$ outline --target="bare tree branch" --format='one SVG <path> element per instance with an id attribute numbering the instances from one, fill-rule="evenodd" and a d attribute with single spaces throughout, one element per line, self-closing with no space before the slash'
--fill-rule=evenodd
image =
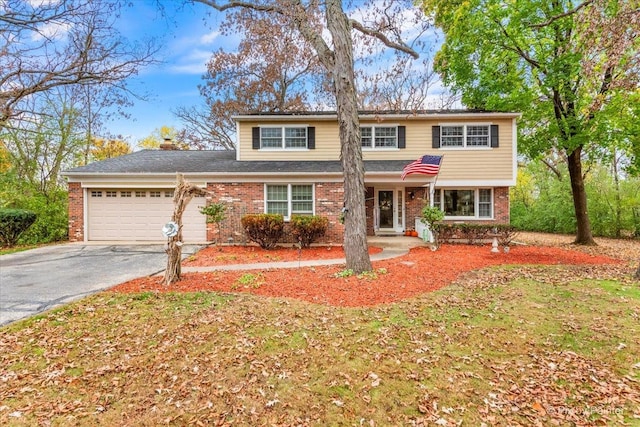
<path id="1" fill-rule="evenodd" d="M 576 13 L 581 9 L 589 4 L 593 3 L 593 0 L 587 0 L 575 7 L 575 8 L 554 16 L 550 18 L 546 21 L 541 23 L 530 25 L 530 28 L 542 28 L 550 25 L 556 21 Z"/>

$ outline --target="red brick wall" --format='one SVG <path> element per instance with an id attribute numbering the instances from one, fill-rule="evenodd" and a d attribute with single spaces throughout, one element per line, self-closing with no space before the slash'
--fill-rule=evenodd
<path id="1" fill-rule="evenodd" d="M 83 190 L 80 183 L 68 183 L 68 197 L 69 201 L 68 208 L 68 219 L 69 241 L 74 242 L 79 242 L 84 241 L 84 197 Z"/>
<path id="2" fill-rule="evenodd" d="M 206 188 L 213 193 L 211 201 L 223 202 L 227 205 L 226 218 L 221 223 L 217 233 L 215 224 L 207 224 L 207 239 L 221 243 L 245 244 L 249 243 L 242 229 L 241 222 L 242 216 L 249 214 L 264 213 L 264 183 L 209 183 Z M 329 225 L 326 235 L 316 243 L 342 245 L 344 227 L 339 221 L 339 217 L 343 204 L 343 192 L 342 183 L 315 183 L 315 211 L 316 215 L 329 218 Z M 284 243 L 295 243 L 290 234 L 285 227 Z"/>

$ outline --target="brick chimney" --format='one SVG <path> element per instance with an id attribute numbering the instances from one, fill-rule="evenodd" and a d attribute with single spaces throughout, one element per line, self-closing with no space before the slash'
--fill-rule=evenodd
<path id="1" fill-rule="evenodd" d="M 159 149 L 162 150 L 169 151 L 174 150 L 178 150 L 178 147 L 172 142 L 171 138 L 164 138 L 164 142 L 160 144 Z"/>

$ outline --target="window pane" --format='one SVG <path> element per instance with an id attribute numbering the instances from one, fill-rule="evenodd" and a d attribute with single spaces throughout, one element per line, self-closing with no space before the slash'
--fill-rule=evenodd
<path id="1" fill-rule="evenodd" d="M 446 216 L 475 216 L 474 194 L 474 190 L 444 190 L 444 208 Z"/>
<path id="2" fill-rule="evenodd" d="M 467 146 L 489 146 L 489 126 L 483 126 L 467 126 Z"/>
<path id="3" fill-rule="evenodd" d="M 284 216 L 288 216 L 288 203 L 286 202 L 272 202 L 268 201 L 267 204 L 267 213 L 272 214 L 280 214 Z"/>
<path id="4" fill-rule="evenodd" d="M 393 148 L 397 147 L 397 142 L 396 127 L 377 127 L 374 129 L 375 137 L 375 147 L 384 148 Z"/>
<path id="5" fill-rule="evenodd" d="M 261 128 L 261 148 L 282 148 L 282 128 Z"/>
<path id="6" fill-rule="evenodd" d="M 463 126 L 441 126 L 441 147 L 463 147 Z"/>
<path id="7" fill-rule="evenodd" d="M 372 128 L 370 127 L 361 127 L 361 146 L 364 148 L 371 148 L 372 146 Z"/>
<path id="8" fill-rule="evenodd" d="M 292 185 L 292 213 L 313 213 L 313 190 L 311 185 Z"/>
<path id="9" fill-rule="evenodd" d="M 287 201 L 287 185 L 268 185 L 267 188 L 267 201 Z"/>
<path id="10" fill-rule="evenodd" d="M 303 127 L 299 128 L 285 128 L 285 148 L 307 148 L 307 129 Z"/>
<path id="11" fill-rule="evenodd" d="M 479 217 L 492 217 L 492 206 L 491 193 L 491 189 L 479 189 Z"/>

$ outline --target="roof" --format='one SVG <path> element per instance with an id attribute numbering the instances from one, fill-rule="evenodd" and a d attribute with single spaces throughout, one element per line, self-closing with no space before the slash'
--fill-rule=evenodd
<path id="1" fill-rule="evenodd" d="M 443 110 L 362 110 L 358 112 L 359 120 L 377 120 L 385 118 L 399 120 L 420 120 L 431 119 L 454 118 L 458 119 L 467 118 L 483 118 L 492 117 L 517 118 L 521 117 L 521 113 L 511 112 L 503 112 L 474 109 L 447 109 Z M 287 121 L 308 120 L 337 121 L 337 111 L 294 111 L 292 112 L 260 112 L 234 116 L 233 119 L 239 122 L 246 121 Z"/>
<path id="2" fill-rule="evenodd" d="M 187 174 L 222 173 L 234 175 L 245 175 L 271 173 L 307 174 L 330 173 L 342 173 L 341 161 L 237 161 L 235 151 L 205 150 L 143 150 L 137 152 L 97 162 L 67 170 L 62 174 L 67 176 L 88 175 L 141 174 L 174 174 L 179 172 Z M 406 160 L 388 160 L 364 161 L 366 172 L 395 172 L 400 173 L 405 165 L 416 159 Z"/>

